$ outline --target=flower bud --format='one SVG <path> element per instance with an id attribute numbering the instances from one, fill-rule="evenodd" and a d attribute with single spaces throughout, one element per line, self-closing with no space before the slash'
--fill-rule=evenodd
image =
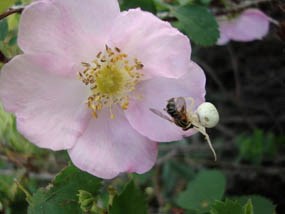
<path id="1" fill-rule="evenodd" d="M 88 192 L 84 190 L 79 190 L 79 193 L 78 194 L 80 207 L 84 212 L 88 212 L 92 207 L 94 202 L 95 202 L 95 200 L 91 193 Z"/>

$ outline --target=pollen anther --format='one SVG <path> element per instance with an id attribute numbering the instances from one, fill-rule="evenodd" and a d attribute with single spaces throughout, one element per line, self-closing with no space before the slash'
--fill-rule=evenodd
<path id="1" fill-rule="evenodd" d="M 81 63 L 84 68 L 83 71 L 78 73 L 78 76 L 81 81 L 90 88 L 90 95 L 86 101 L 87 105 L 92 111 L 93 116 L 97 118 L 99 112 L 105 107 L 109 108 L 110 118 L 116 118 L 111 108 L 115 105 L 118 105 L 124 110 L 128 109 L 130 97 L 135 89 L 137 84 L 142 80 L 143 75 L 141 71 L 139 71 L 143 69 L 143 64 L 136 58 L 130 59 L 128 55 L 124 53 L 117 47 L 111 48 L 106 45 L 104 51 L 99 51 L 95 58 L 91 63 L 85 62 Z M 134 99 L 138 96 L 137 95 L 133 95 Z"/>

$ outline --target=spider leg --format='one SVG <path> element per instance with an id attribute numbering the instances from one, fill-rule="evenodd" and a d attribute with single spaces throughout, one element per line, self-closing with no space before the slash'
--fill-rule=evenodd
<path id="1" fill-rule="evenodd" d="M 205 136 L 205 140 L 206 139 L 209 146 L 214 156 L 214 159 L 216 162 L 217 158 L 216 153 L 213 147 L 208 134 L 207 135 L 205 127 L 197 126 L 193 127 L 198 131 Z"/>

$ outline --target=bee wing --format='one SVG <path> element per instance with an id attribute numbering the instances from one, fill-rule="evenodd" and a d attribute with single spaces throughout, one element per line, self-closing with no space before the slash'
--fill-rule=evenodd
<path id="1" fill-rule="evenodd" d="M 177 97 L 175 101 L 176 108 L 178 112 L 179 112 L 186 115 L 187 114 L 186 107 L 186 102 L 184 98 L 182 97 Z"/>
<path id="2" fill-rule="evenodd" d="M 150 107 L 150 111 L 164 119 L 169 120 L 167 121 L 173 122 L 173 120 L 169 117 L 161 112 L 161 111 L 151 108 Z"/>

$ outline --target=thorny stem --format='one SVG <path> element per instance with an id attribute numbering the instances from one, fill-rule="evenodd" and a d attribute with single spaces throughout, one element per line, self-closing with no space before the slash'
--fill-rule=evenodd
<path id="1" fill-rule="evenodd" d="M 23 192 L 24 192 L 25 196 L 26 194 L 26 199 L 29 204 L 33 203 L 32 202 L 32 197 L 31 193 L 27 192 L 29 191 L 25 189 L 17 180 L 16 178 L 14 181 L 17 185 L 19 189 Z"/>
<path id="2" fill-rule="evenodd" d="M 1 20 L 13 14 L 17 13 L 21 13 L 23 11 L 24 7 L 22 6 L 18 7 L 13 7 L 4 12 L 5 13 L 0 14 L 0 20 Z M 0 49 L 0 62 L 3 63 L 7 63 L 10 59 L 6 57 L 2 51 Z"/>
<path id="3" fill-rule="evenodd" d="M 153 176 L 154 189 L 156 197 L 158 201 L 159 205 L 159 207 L 163 207 L 164 203 L 164 199 L 161 193 L 162 192 L 161 189 L 161 179 L 160 181 L 161 173 L 161 166 L 157 166 L 155 169 L 155 176 Z"/>
<path id="4" fill-rule="evenodd" d="M 238 4 L 233 3 L 229 4 L 228 5 L 226 8 L 221 9 L 217 9 L 213 10 L 214 14 L 220 14 L 218 15 L 226 14 L 238 11 L 252 6 L 252 5 L 256 5 L 261 3 L 270 2 L 273 0 L 248 0 L 246 1 L 242 1 L 242 3 Z"/>
<path id="5" fill-rule="evenodd" d="M 285 172 L 285 168 L 283 167 L 272 167 L 256 166 L 243 164 L 239 164 L 231 163 L 224 161 L 215 162 L 206 160 L 196 160 L 191 158 L 187 158 L 185 159 L 188 164 L 193 167 L 196 167 L 200 165 L 212 167 L 216 167 L 224 170 L 233 171 L 243 171 L 244 173 L 253 172 L 263 172 L 267 174 L 273 175 L 280 174 L 284 174 Z"/>
<path id="6" fill-rule="evenodd" d="M 28 175 L 27 175 L 29 178 L 38 180 L 43 181 L 50 181 L 56 176 L 55 174 L 51 174 L 47 172 L 38 173 L 32 172 L 28 172 Z M 16 171 L 17 170 L 9 169 L 0 169 L 0 175 L 13 176 L 15 175 Z"/>
<path id="7" fill-rule="evenodd" d="M 239 102 L 241 98 L 241 89 L 240 78 L 239 71 L 238 60 L 231 46 L 229 44 L 227 47 L 229 53 L 232 66 L 234 76 L 235 84 L 235 94 L 238 100 Z"/>
<path id="8" fill-rule="evenodd" d="M 1 20 L 9 16 L 10 15 L 17 13 L 21 13 L 23 11 L 24 7 L 13 7 L 9 9 L 8 10 L 1 14 L 0 15 L 0 20 Z"/>

